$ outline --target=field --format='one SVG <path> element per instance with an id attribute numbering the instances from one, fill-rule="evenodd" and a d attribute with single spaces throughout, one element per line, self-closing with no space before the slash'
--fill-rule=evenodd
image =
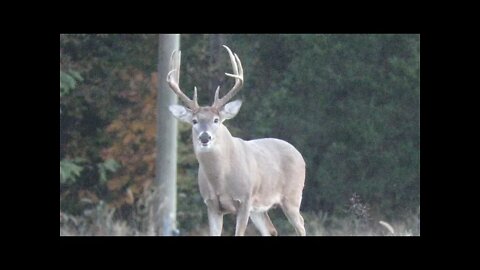
<path id="1" fill-rule="evenodd" d="M 383 221 L 370 217 L 367 207 L 363 203 L 351 204 L 348 214 L 342 217 L 332 216 L 320 211 L 316 213 L 302 213 L 305 221 L 307 236 L 420 236 L 420 210 L 399 220 L 391 221 Z M 142 208 L 146 211 L 137 211 L 135 216 L 127 220 L 115 216 L 115 211 L 102 202 L 79 216 L 72 216 L 60 212 L 60 236 L 154 236 L 152 212 L 152 205 L 147 205 Z M 269 214 L 280 236 L 295 236 L 293 225 L 290 225 L 280 209 L 271 209 Z M 178 236 L 208 236 L 208 224 L 205 220 L 189 227 L 189 231 L 179 228 Z M 224 220 L 223 236 L 233 236 L 235 221 L 233 215 L 225 215 Z M 260 236 L 250 221 L 245 235 L 250 236 Z"/>

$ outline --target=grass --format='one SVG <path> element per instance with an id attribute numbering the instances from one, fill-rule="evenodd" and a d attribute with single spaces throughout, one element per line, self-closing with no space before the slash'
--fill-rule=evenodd
<path id="1" fill-rule="evenodd" d="M 387 223 L 394 230 L 390 230 L 379 222 L 366 226 L 354 218 L 348 217 L 342 218 L 330 217 L 326 214 L 320 213 L 304 213 L 305 225 L 308 236 L 420 236 L 420 218 L 416 216 L 412 216 L 406 220 Z M 153 229 L 141 230 L 139 225 L 123 220 L 114 220 L 110 212 L 106 213 L 100 209 L 99 213 L 86 216 L 76 217 L 61 213 L 60 232 L 60 236 L 148 236 L 155 235 Z M 281 236 L 295 236 L 293 227 L 286 221 L 272 220 Z M 197 226 L 190 231 L 182 231 L 180 227 L 180 235 L 187 236 L 208 236 L 208 224 L 204 224 Z M 230 216 L 225 216 L 224 229 L 223 236 L 232 236 L 234 233 L 234 218 L 231 214 Z M 256 236 L 260 235 L 250 222 L 245 235 Z"/>
<path id="2" fill-rule="evenodd" d="M 302 213 L 305 221 L 305 226 L 308 236 L 420 236 L 420 207 L 417 212 L 399 220 L 389 221 L 370 217 L 368 207 L 359 201 L 353 201 L 345 216 L 341 217 L 329 215 L 323 212 L 309 213 Z M 87 210 L 80 216 L 72 216 L 66 213 L 60 213 L 60 236 L 143 236 L 156 235 L 153 228 L 152 201 L 147 195 L 146 199 L 136 203 L 133 217 L 127 220 L 115 216 L 115 210 L 108 207 L 105 203 L 101 202 Z M 295 236 L 293 226 L 287 220 L 280 209 L 272 209 L 269 214 L 280 236 Z M 208 223 L 193 225 L 189 231 L 183 231 L 180 227 L 180 235 L 189 236 L 208 236 Z M 235 219 L 233 215 L 227 215 L 224 219 L 224 230 L 223 235 L 228 236 L 234 235 Z M 250 221 L 245 235 L 254 236 L 260 235 Z"/>

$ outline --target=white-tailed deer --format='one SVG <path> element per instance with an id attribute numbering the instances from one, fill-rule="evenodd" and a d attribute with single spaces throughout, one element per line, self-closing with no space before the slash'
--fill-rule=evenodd
<path id="1" fill-rule="evenodd" d="M 194 151 L 199 164 L 198 180 L 200 192 L 207 206 L 209 223 L 210 235 L 221 235 L 223 224 L 223 215 L 230 213 L 236 214 L 236 225 L 235 236 L 244 235 L 248 223 L 249 217 L 262 235 L 278 235 L 270 219 L 267 212 L 274 204 L 280 206 L 298 235 L 305 236 L 304 220 L 300 213 L 300 208 L 305 178 L 305 163 L 301 154 L 290 144 L 282 140 L 272 138 L 268 138 L 246 141 L 232 136 L 229 131 L 223 124 L 225 120 L 233 118 L 238 112 L 242 104 L 240 100 L 226 103 L 239 92 L 244 82 L 242 65 L 237 55 L 232 53 L 230 49 L 224 45 L 229 54 L 234 74 L 224 73 L 235 80 L 235 86 L 224 96 L 219 99 L 219 86 L 216 91 L 213 106 L 199 107 L 197 100 L 197 91 L 195 87 L 193 100 L 187 97 L 179 87 L 179 76 L 181 51 L 173 51 L 170 62 L 170 71 L 167 76 L 167 81 L 171 88 L 186 106 L 172 105 L 168 108 L 176 118 L 192 125 L 192 131 Z"/>

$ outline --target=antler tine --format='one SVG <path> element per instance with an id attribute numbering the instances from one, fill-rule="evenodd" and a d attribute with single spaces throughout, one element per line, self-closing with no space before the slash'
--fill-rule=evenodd
<path id="1" fill-rule="evenodd" d="M 197 89 L 195 85 L 194 88 L 194 93 L 193 100 L 195 108 L 198 108 L 199 106 L 197 96 Z"/>
<path id="2" fill-rule="evenodd" d="M 232 97 L 236 95 L 243 85 L 244 80 L 243 75 L 243 68 L 241 62 L 239 58 L 236 54 L 233 54 L 231 50 L 225 45 L 222 46 L 226 48 L 227 52 L 228 51 L 232 66 L 234 74 L 226 73 L 224 75 L 235 78 L 235 84 L 231 90 L 223 97 L 220 99 L 218 98 L 219 86 L 216 90 L 214 104 L 211 106 L 218 108 L 220 108 L 228 102 Z"/>
<path id="3" fill-rule="evenodd" d="M 172 53 L 169 64 L 170 70 L 167 76 L 167 81 L 170 87 L 175 93 L 182 101 L 188 107 L 193 110 L 198 109 L 198 105 L 197 98 L 196 89 L 195 87 L 194 100 L 192 100 L 186 96 L 183 92 L 179 87 L 180 66 L 181 60 L 181 51 L 175 50 Z M 175 73 L 173 77 L 172 76 L 173 73 Z"/>
<path id="4" fill-rule="evenodd" d="M 220 86 L 218 86 L 215 92 L 214 101 L 213 105 L 214 107 L 216 103 L 217 105 L 219 101 L 219 94 Z"/>

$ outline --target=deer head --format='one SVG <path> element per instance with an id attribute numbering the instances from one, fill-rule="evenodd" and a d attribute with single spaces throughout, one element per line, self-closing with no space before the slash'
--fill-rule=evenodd
<path id="1" fill-rule="evenodd" d="M 171 88 L 186 106 L 176 105 L 172 105 L 168 108 L 176 118 L 192 125 L 193 140 L 198 150 L 207 151 L 212 149 L 218 137 L 218 130 L 224 130 L 223 122 L 234 117 L 238 112 L 242 103 L 239 99 L 232 102 L 227 102 L 231 99 L 238 93 L 242 86 L 244 81 L 243 74 L 243 70 L 241 62 L 237 55 L 233 53 L 227 46 L 223 45 L 229 54 L 234 74 L 225 73 L 227 76 L 235 78 L 235 84 L 231 90 L 223 97 L 219 99 L 219 93 L 220 85 L 216 90 L 213 104 L 210 106 L 199 106 L 197 99 L 197 90 L 194 86 L 194 91 L 193 100 L 186 96 L 179 86 L 179 79 L 181 51 L 173 51 L 170 62 L 170 71 L 167 76 L 167 81 Z"/>

